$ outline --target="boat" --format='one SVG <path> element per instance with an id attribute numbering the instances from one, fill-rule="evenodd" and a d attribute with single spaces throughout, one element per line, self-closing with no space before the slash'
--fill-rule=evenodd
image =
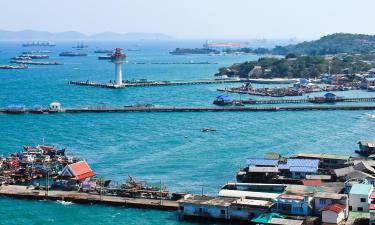
<path id="1" fill-rule="evenodd" d="M 62 65 L 62 63 L 55 61 L 36 61 L 20 60 L 11 60 L 11 63 L 22 64 L 39 65 Z"/>
<path id="2" fill-rule="evenodd" d="M 70 205 L 75 204 L 73 202 L 61 200 L 57 200 L 57 203 L 64 205 Z"/>
<path id="3" fill-rule="evenodd" d="M 113 56 L 109 55 L 101 55 L 103 56 L 99 56 L 98 59 L 101 60 L 111 60 L 111 57 Z"/>
<path id="4" fill-rule="evenodd" d="M 213 104 L 221 106 L 224 106 L 233 105 L 233 103 L 229 97 L 227 96 L 219 95 L 221 96 L 217 96 L 215 100 L 214 99 Z"/>
<path id="5" fill-rule="evenodd" d="M 17 56 L 18 57 L 13 57 L 10 59 L 15 60 L 32 60 L 32 58 L 31 57 Z"/>
<path id="6" fill-rule="evenodd" d="M 207 132 L 218 131 L 216 129 L 212 128 L 203 128 L 202 127 L 201 132 Z"/>
<path id="7" fill-rule="evenodd" d="M 375 86 L 369 86 L 367 89 L 367 91 L 371 92 L 375 92 Z"/>
<path id="8" fill-rule="evenodd" d="M 50 51 L 46 51 L 42 50 L 44 51 L 25 51 L 21 53 L 24 54 L 39 54 L 37 53 L 48 54 L 52 52 Z"/>
<path id="9" fill-rule="evenodd" d="M 79 52 L 67 51 L 68 52 L 63 52 L 58 55 L 61 56 L 73 56 L 71 57 L 80 56 L 87 56 L 87 53 L 83 52 Z"/>
<path id="10" fill-rule="evenodd" d="M 77 45 L 72 47 L 73 48 L 80 49 L 84 48 L 88 48 L 88 45 L 85 45 L 82 41 L 81 43 L 77 43 Z"/>
<path id="11" fill-rule="evenodd" d="M 32 59 L 45 59 L 49 58 L 49 55 L 33 54 L 21 54 L 23 55 L 19 55 L 19 57 L 28 57 Z"/>
<path id="12" fill-rule="evenodd" d="M 46 47 L 53 47 L 57 45 L 53 42 L 49 41 L 45 42 L 41 42 L 37 41 L 38 42 L 30 42 L 22 44 L 23 47 L 41 47 L 39 46 Z"/>
<path id="13" fill-rule="evenodd" d="M 113 50 L 111 49 L 97 49 L 99 50 L 95 50 L 94 53 L 108 53 L 112 54 L 113 52 Z"/>
<path id="14" fill-rule="evenodd" d="M 0 69 L 26 69 L 29 67 L 26 65 L 23 64 L 19 65 L 0 65 Z"/>

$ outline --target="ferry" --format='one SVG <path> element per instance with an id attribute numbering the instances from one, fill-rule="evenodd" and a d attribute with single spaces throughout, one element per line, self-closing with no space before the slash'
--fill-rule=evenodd
<path id="1" fill-rule="evenodd" d="M 41 42 L 37 41 L 39 42 L 30 42 L 22 44 L 23 47 L 34 47 L 38 46 L 37 47 L 41 46 L 46 47 L 53 47 L 57 45 L 55 43 L 50 41 L 46 42 Z"/>
<path id="2" fill-rule="evenodd" d="M 58 55 L 60 56 L 87 56 L 87 53 L 82 52 L 78 52 L 68 51 L 67 52 L 63 52 Z"/>
<path id="3" fill-rule="evenodd" d="M 32 60 L 32 58 L 31 57 L 27 57 L 17 56 L 18 57 L 13 57 L 10 59 L 15 60 Z"/>
<path id="4" fill-rule="evenodd" d="M 52 52 L 50 51 L 39 51 L 35 50 L 37 51 L 25 51 L 21 53 L 24 54 L 39 54 L 37 53 L 48 54 Z"/>

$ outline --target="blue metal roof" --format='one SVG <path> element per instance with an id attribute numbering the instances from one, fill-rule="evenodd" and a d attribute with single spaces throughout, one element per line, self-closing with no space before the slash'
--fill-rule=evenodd
<path id="1" fill-rule="evenodd" d="M 317 169 L 319 165 L 319 160 L 317 159 L 296 159 L 292 158 L 294 159 L 288 159 L 286 164 L 283 164 L 279 165 L 279 169 L 291 169 L 291 167 L 308 167 L 315 168 Z"/>
<path id="2" fill-rule="evenodd" d="M 351 189 L 349 193 L 349 194 L 353 194 L 368 195 L 370 192 L 372 188 L 372 185 L 368 184 L 354 184 Z"/>
<path id="3" fill-rule="evenodd" d="M 277 166 L 278 164 L 278 160 L 265 159 L 255 158 L 249 158 L 246 163 L 248 164 L 246 165 L 253 166 Z"/>
<path id="4" fill-rule="evenodd" d="M 289 168 L 290 172 L 308 172 L 313 173 L 317 172 L 318 168 L 314 167 L 298 166 L 293 166 Z"/>

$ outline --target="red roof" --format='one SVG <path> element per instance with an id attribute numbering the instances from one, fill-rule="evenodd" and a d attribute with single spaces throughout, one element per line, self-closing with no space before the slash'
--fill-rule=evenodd
<path id="1" fill-rule="evenodd" d="M 370 204 L 369 207 L 370 210 L 375 210 L 375 204 Z"/>
<path id="2" fill-rule="evenodd" d="M 323 184 L 322 180 L 318 179 L 320 180 L 302 180 L 303 184 L 303 185 L 308 186 L 323 186 Z"/>
<path id="3" fill-rule="evenodd" d="M 95 175 L 95 173 L 93 172 L 85 161 L 81 161 L 68 165 L 70 170 L 74 175 L 75 176 L 74 179 L 78 180 L 85 179 L 89 177 L 91 177 Z"/>
<path id="4" fill-rule="evenodd" d="M 370 196 L 370 198 L 375 198 L 375 191 L 373 191 Z"/>
<path id="5" fill-rule="evenodd" d="M 321 209 L 319 210 L 322 211 L 332 211 L 338 213 L 339 213 L 345 209 L 346 207 L 347 206 L 338 203 L 334 203 L 329 205 L 328 205 L 324 207 Z"/>

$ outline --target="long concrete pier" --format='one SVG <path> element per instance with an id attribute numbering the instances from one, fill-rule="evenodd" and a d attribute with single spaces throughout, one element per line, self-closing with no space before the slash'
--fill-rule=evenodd
<path id="1" fill-rule="evenodd" d="M 135 87 L 156 86 L 160 86 L 181 85 L 189 85 L 210 84 L 231 83 L 247 82 L 247 80 L 245 79 L 219 79 L 217 80 L 203 80 L 181 81 L 146 81 L 126 82 L 121 85 L 117 85 L 112 83 L 103 83 L 87 81 L 69 81 L 69 85 L 70 84 L 85 86 L 101 87 L 106 88 L 118 88 Z"/>
<path id="2" fill-rule="evenodd" d="M 234 102 L 240 102 L 246 104 L 277 104 L 296 103 L 332 103 L 332 101 L 318 102 L 315 98 L 304 98 L 302 99 L 277 99 L 257 100 L 251 99 L 245 100 L 238 100 Z M 375 102 L 375 97 L 365 97 L 363 98 L 338 98 L 334 100 L 333 101 L 334 102 Z"/>
<path id="3" fill-rule="evenodd" d="M 83 192 L 69 191 L 49 190 L 46 196 L 46 191 L 42 190 L 37 190 L 29 189 L 25 186 L 14 185 L 10 185 L 6 186 L 4 185 L 0 187 L 0 196 L 4 196 L 8 197 L 25 199 L 40 200 L 54 200 L 52 201 L 60 200 L 67 201 L 75 203 L 84 204 L 102 204 L 114 206 L 122 206 L 136 208 L 143 208 L 163 210 L 177 210 L 178 204 L 176 201 L 168 200 L 153 199 L 137 198 L 130 198 L 104 195 L 84 193 Z"/>
<path id="4" fill-rule="evenodd" d="M 154 112 L 152 113 L 161 112 L 209 112 L 242 111 L 254 112 L 265 111 L 295 111 L 318 110 L 375 110 L 375 104 L 373 105 L 334 105 L 294 106 L 285 106 L 263 107 L 234 106 L 205 106 L 183 107 L 176 107 L 168 106 L 164 107 L 142 106 L 134 106 L 118 108 L 67 108 L 58 110 L 58 111 L 46 109 L 40 110 L 36 112 L 30 109 L 25 109 L 21 111 L 10 111 L 7 109 L 0 109 L 0 113 L 18 114 L 31 113 L 45 114 L 54 113 L 119 113 L 142 112 Z"/>

